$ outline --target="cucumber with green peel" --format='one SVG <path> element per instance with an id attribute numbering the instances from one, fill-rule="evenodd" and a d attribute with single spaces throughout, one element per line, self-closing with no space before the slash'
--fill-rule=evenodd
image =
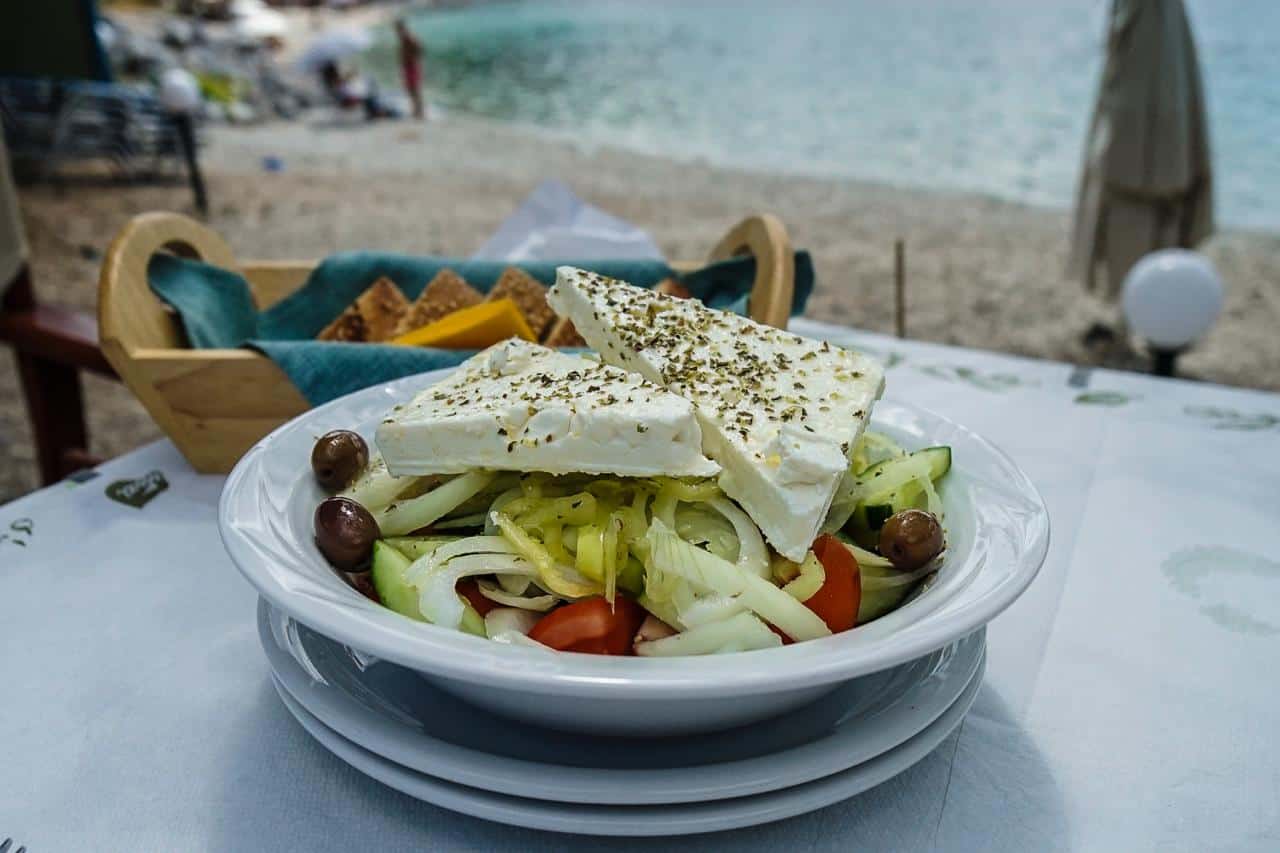
<path id="1" fill-rule="evenodd" d="M 856 625 L 862 625 L 899 608 L 927 579 L 923 577 L 916 579 L 887 563 L 885 559 L 855 553 L 860 577 L 860 598 Z M 847 545 L 858 545 L 857 541 L 845 531 L 834 534 L 838 540 Z"/>
<path id="2" fill-rule="evenodd" d="M 399 537 L 391 539 L 375 541 L 373 548 L 371 579 L 375 590 L 382 604 L 393 611 L 416 621 L 427 622 L 420 610 L 418 589 L 407 582 L 406 576 L 411 565 L 417 557 L 407 556 L 403 549 L 420 550 L 425 555 L 457 537 Z M 487 636 L 483 618 L 468 604 L 464 610 L 461 626 L 463 631 L 483 637 Z"/>
<path id="3" fill-rule="evenodd" d="M 926 469 L 930 480 L 936 482 L 951 469 L 951 449 L 945 445 L 922 449 L 906 455 L 885 460 L 867 469 L 858 477 L 858 484 L 864 495 L 862 502 L 866 526 L 871 530 L 878 530 L 888 518 L 897 512 L 914 507 L 922 492 L 919 482 L 920 476 Z"/>
<path id="4" fill-rule="evenodd" d="M 946 474 L 951 468 L 951 449 L 945 445 L 920 449 L 912 453 L 886 459 L 869 467 L 858 476 L 855 489 L 861 498 L 842 529 L 862 547 L 872 549 L 876 547 L 879 531 L 890 517 L 900 511 L 920 506 L 923 496 L 920 480 L 925 471 L 934 483 Z"/>
<path id="5" fill-rule="evenodd" d="M 883 615 L 897 608 L 917 584 L 906 584 L 877 588 L 872 588 L 872 584 L 863 582 L 856 623 L 862 625 Z M 863 580 L 901 575 L 898 569 L 866 565 L 859 565 L 859 573 Z"/>
<path id="6" fill-rule="evenodd" d="M 949 471 L 951 466 L 951 449 L 947 446 L 934 446 L 915 451 L 904 456 L 890 458 L 873 465 L 858 475 L 858 484 L 866 496 L 863 502 L 867 504 L 885 503 L 876 498 L 893 492 L 919 475 L 918 465 L 922 461 L 927 462 L 929 476 L 932 481 L 937 481 Z"/>
<path id="7" fill-rule="evenodd" d="M 887 504 L 864 505 L 864 516 L 867 527 L 871 530 L 879 530 L 883 525 L 895 512 L 894 504 L 892 502 Z"/>
<path id="8" fill-rule="evenodd" d="M 879 531 L 892 515 L 907 509 L 924 508 L 922 498 L 924 493 L 917 480 L 913 480 L 887 495 L 879 496 L 873 499 L 876 502 L 867 502 L 863 504 L 865 520 L 869 530 Z"/>
<path id="9" fill-rule="evenodd" d="M 382 604 L 391 610 L 418 621 L 425 621 L 419 609 L 417 589 L 408 583 L 405 577 L 413 560 L 385 540 L 379 540 L 374 543 L 373 550 L 371 576 L 374 588 Z"/>
<path id="10" fill-rule="evenodd" d="M 464 632 L 469 633 L 484 638 L 488 636 L 483 617 L 468 604 L 464 608 L 460 629 Z"/>

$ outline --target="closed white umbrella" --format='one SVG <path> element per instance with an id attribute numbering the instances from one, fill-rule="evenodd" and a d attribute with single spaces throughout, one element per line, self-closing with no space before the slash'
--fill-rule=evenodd
<path id="1" fill-rule="evenodd" d="M 14 280 L 27 258 L 27 248 L 16 188 L 12 179 L 3 128 L 0 128 L 0 297 Z"/>
<path id="2" fill-rule="evenodd" d="M 319 35 L 311 42 L 297 61 L 298 67 L 305 71 L 314 71 L 331 62 L 337 62 L 351 55 L 357 54 L 367 49 L 372 43 L 371 37 L 366 32 L 355 30 L 334 30 Z"/>
<path id="3" fill-rule="evenodd" d="M 1069 274 L 1081 276 L 1087 288 L 1114 300 L 1127 272 L 1143 255 L 1161 248 L 1192 247 L 1213 232 L 1212 183 L 1207 122 L 1199 68 L 1193 38 L 1182 0 L 1112 0 L 1106 64 L 1086 146 L 1084 169 L 1078 193 Z"/>

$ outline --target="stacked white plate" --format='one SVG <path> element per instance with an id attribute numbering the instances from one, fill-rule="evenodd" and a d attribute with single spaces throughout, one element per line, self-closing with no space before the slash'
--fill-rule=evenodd
<path id="1" fill-rule="evenodd" d="M 1033 485 L 1006 455 L 966 428 L 912 405 L 885 400 L 876 405 L 874 426 L 909 448 L 950 445 L 954 460 L 942 496 L 948 532 L 947 553 L 938 572 L 899 608 L 850 632 L 773 649 L 728 655 L 651 658 L 569 654 L 497 643 L 407 619 L 358 594 L 328 565 L 314 544 L 313 512 L 323 497 L 307 462 L 317 436 L 335 428 L 354 428 L 369 439 L 385 411 L 450 373 L 439 371 L 364 389 L 303 414 L 254 445 L 227 479 L 220 505 L 219 529 L 232 561 L 263 597 L 259 629 L 283 699 L 296 718 L 328 749 L 366 774 L 413 796 L 465 813 L 521 826 L 583 833 L 635 835 L 694 833 L 761 823 L 817 809 L 877 785 L 923 758 L 958 725 L 981 684 L 986 624 L 1020 595 L 1043 564 L 1049 537 L 1048 513 Z"/>
<path id="2" fill-rule="evenodd" d="M 497 716 L 445 693 L 412 670 L 367 656 L 302 625 L 263 600 L 258 613 L 260 638 L 272 669 L 277 690 L 289 711 L 326 749 L 368 776 L 421 800 L 478 817 L 531 828 L 608 835 L 665 835 L 695 833 L 760 824 L 811 811 L 860 793 L 907 769 L 937 747 L 960 722 L 980 688 L 985 662 L 985 628 L 919 659 L 849 681 L 816 701 L 784 716 L 725 731 L 676 737 L 603 737 L 551 730 Z"/>

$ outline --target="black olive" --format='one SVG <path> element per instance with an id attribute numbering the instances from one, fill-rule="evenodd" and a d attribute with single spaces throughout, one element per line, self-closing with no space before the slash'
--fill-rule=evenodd
<path id="1" fill-rule="evenodd" d="M 347 487 L 367 466 L 369 459 L 368 447 L 361 436 L 349 430 L 334 430 L 320 437 L 315 444 L 311 457 L 311 465 L 317 481 L 326 491 L 335 492 Z"/>
<path id="2" fill-rule="evenodd" d="M 944 537 L 942 528 L 936 517 L 924 510 L 910 509 L 895 513 L 885 522 L 880 532 L 879 543 L 880 553 L 891 561 L 897 569 L 909 571 L 922 567 L 939 554 L 944 549 Z"/>
<path id="3" fill-rule="evenodd" d="M 320 503 L 315 512 L 314 523 L 316 543 L 326 558 L 334 567 L 344 571 L 354 571 L 368 561 L 374 542 L 381 536 L 377 522 L 365 507 L 349 498 L 331 497 Z"/>

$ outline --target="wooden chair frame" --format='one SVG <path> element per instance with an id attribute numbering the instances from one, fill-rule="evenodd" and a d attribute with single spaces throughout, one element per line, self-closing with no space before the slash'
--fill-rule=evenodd
<path id="1" fill-rule="evenodd" d="M 99 349 L 97 327 L 92 315 L 59 306 L 44 304 L 37 301 L 28 266 L 24 265 L 7 288 L 0 288 L 0 340 L 9 343 L 13 349 L 36 448 L 36 457 L 41 483 L 48 485 L 82 468 L 90 467 L 99 461 L 88 453 L 88 432 L 85 419 L 80 371 L 85 370 L 115 378 L 116 373 Z"/>

